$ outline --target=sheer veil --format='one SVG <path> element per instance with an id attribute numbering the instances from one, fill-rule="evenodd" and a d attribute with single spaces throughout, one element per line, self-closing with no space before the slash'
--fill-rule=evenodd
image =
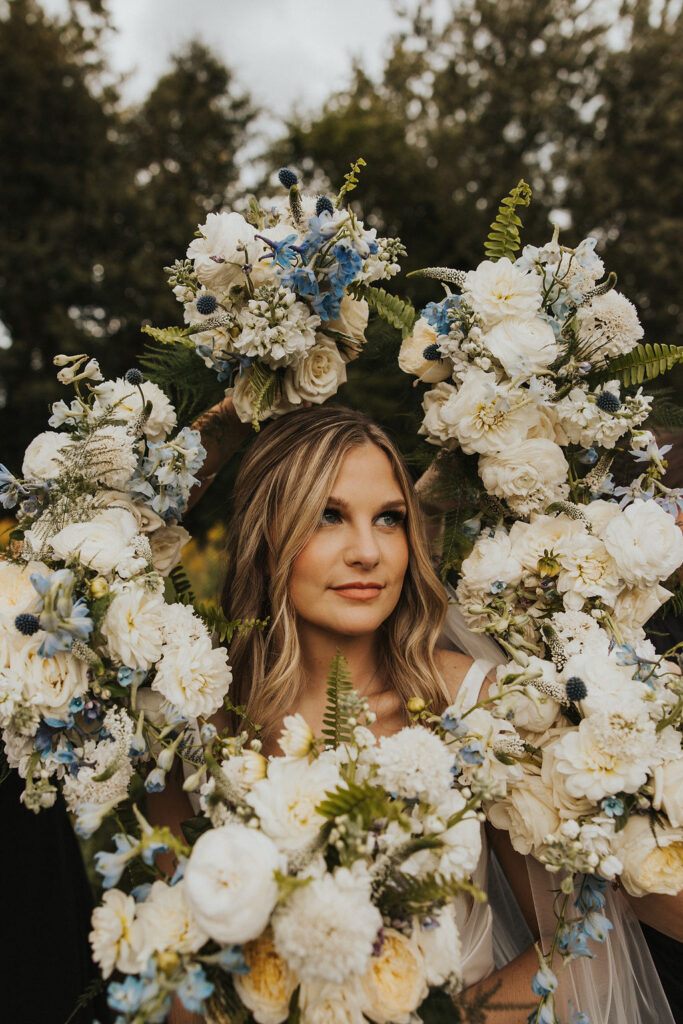
<path id="1" fill-rule="evenodd" d="M 563 1023 L 568 1022 L 574 1009 L 584 1011 L 590 1024 L 676 1024 L 636 916 L 620 892 L 607 885 L 605 913 L 614 926 L 605 943 L 591 942 L 594 958 L 580 957 L 557 971 L 559 983 L 556 999 L 558 1014 Z M 514 897 L 500 867 L 492 856 L 491 860 L 489 898 L 494 920 L 494 949 L 497 966 L 512 959 L 530 940 Z M 442 641 L 492 668 L 508 660 L 501 649 L 490 637 L 470 631 L 456 602 L 454 591 L 448 587 L 450 603 L 442 633 Z M 544 951 L 549 948 L 555 927 L 553 908 L 552 877 L 535 858 L 528 856 L 526 860 L 540 938 Z"/>

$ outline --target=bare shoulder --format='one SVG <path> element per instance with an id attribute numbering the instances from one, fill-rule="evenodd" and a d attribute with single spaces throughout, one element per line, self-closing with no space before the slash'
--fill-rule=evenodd
<path id="1" fill-rule="evenodd" d="M 460 652 L 438 648 L 435 652 L 435 660 L 440 674 L 446 686 L 451 700 L 455 700 L 462 683 L 473 662 L 471 657 Z"/>

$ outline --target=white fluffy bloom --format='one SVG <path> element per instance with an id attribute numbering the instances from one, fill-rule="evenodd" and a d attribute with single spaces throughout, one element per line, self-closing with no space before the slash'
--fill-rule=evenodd
<path id="1" fill-rule="evenodd" d="M 605 646 L 602 650 L 592 649 L 584 653 L 574 654 L 569 657 L 561 672 L 561 680 L 566 683 L 571 677 L 578 677 L 586 684 L 587 694 L 582 703 L 582 708 L 586 714 L 602 710 L 607 706 L 619 707 L 622 702 L 640 701 L 649 692 L 649 687 L 631 676 L 634 669 L 620 666 L 613 657 L 608 655 L 607 645 L 607 637 L 605 634 Z M 646 710 L 643 706 L 641 714 L 646 714 Z"/>
<path id="2" fill-rule="evenodd" d="M 559 559 L 562 569 L 558 578 L 558 592 L 564 595 L 565 607 L 581 611 L 585 598 L 600 597 L 610 604 L 614 602 L 621 585 L 618 567 L 601 539 L 587 535 L 570 539 L 559 552 Z"/>
<path id="3" fill-rule="evenodd" d="M 602 499 L 596 499 L 581 507 L 582 512 L 588 520 L 592 528 L 592 532 L 594 536 L 601 536 L 609 523 L 620 511 L 617 501 L 609 501 Z"/>
<path id="4" fill-rule="evenodd" d="M 527 515 L 531 512 L 543 510 L 550 503 L 567 497 L 569 490 L 567 480 L 568 466 L 562 450 L 554 441 L 541 437 L 527 439 L 494 454 L 482 455 L 479 460 L 479 472 L 487 492 L 504 499 L 519 515 Z"/>
<path id="5" fill-rule="evenodd" d="M 683 536 L 673 517 L 653 501 L 637 499 L 608 523 L 603 535 L 605 546 L 615 561 L 622 579 L 630 586 L 652 586 L 669 576 L 683 561 Z"/>
<path id="6" fill-rule="evenodd" d="M 382 737 L 374 753 L 377 767 L 376 781 L 388 791 L 407 798 L 417 798 L 436 805 L 445 798 L 453 781 L 452 769 L 454 761 L 453 755 L 448 748 L 433 732 L 422 726 L 405 727 L 394 735 Z"/>
<path id="7" fill-rule="evenodd" d="M 555 404 L 554 409 L 556 416 L 560 443 L 572 443 L 587 448 L 595 444 L 611 449 L 626 432 L 641 423 L 649 413 L 652 399 L 648 396 L 637 395 L 627 397 L 616 414 L 602 410 L 596 405 L 595 396 L 590 396 L 581 388 L 573 388 L 568 395 Z M 609 381 L 602 390 L 620 397 L 619 381 Z"/>
<path id="8" fill-rule="evenodd" d="M 125 508 L 110 507 L 99 512 L 89 521 L 70 523 L 52 537 L 48 543 L 57 557 L 66 561 L 75 556 L 84 564 L 100 573 L 107 575 L 115 571 L 120 564 L 135 556 L 138 533 L 138 524 L 135 517 Z"/>
<path id="9" fill-rule="evenodd" d="M 267 778 L 255 783 L 248 796 L 249 803 L 258 814 L 263 832 L 273 840 L 279 849 L 288 853 L 298 850 L 316 837 L 325 820 L 315 809 L 325 797 L 326 792 L 334 790 L 341 782 L 337 766 L 328 761 L 319 759 L 310 764 L 306 761 L 277 758 L 270 761 Z"/>
<path id="10" fill-rule="evenodd" d="M 609 638 L 605 631 L 601 628 L 593 617 L 581 611 L 575 610 L 569 610 L 562 612 L 558 612 L 552 615 L 550 621 L 564 647 L 567 657 L 584 652 L 591 652 L 607 655 L 609 646 Z"/>
<path id="11" fill-rule="evenodd" d="M 102 624 L 101 630 L 114 663 L 135 669 L 148 669 L 159 659 L 162 650 L 165 603 L 162 596 L 140 584 L 129 584 L 118 587 Z"/>
<path id="12" fill-rule="evenodd" d="M 60 453 L 72 445 L 72 438 L 67 434 L 48 431 L 35 436 L 26 449 L 22 467 L 22 474 L 25 479 L 41 481 L 58 477 L 63 470 L 59 462 Z"/>
<path id="13" fill-rule="evenodd" d="M 148 896 L 138 909 L 138 918 L 146 932 L 148 946 L 155 951 L 171 950 L 181 954 L 195 953 L 207 940 L 208 936 L 195 919 L 187 899 L 185 888 L 186 884 L 183 879 L 171 886 L 160 880 L 154 882 Z"/>
<path id="14" fill-rule="evenodd" d="M 140 415 L 143 403 L 140 394 L 141 389 L 145 403 L 151 403 L 151 413 L 142 425 L 142 431 L 149 441 L 163 441 L 176 424 L 176 413 L 168 398 L 158 385 L 150 381 L 144 380 L 139 388 L 128 383 L 122 377 L 115 380 L 107 380 L 92 390 L 95 396 L 93 411 L 98 416 L 106 415 L 125 424 L 134 424 Z"/>
<path id="15" fill-rule="evenodd" d="M 213 648 L 209 637 L 205 636 L 190 643 L 174 643 L 165 645 L 151 688 L 160 693 L 186 717 L 208 716 L 214 714 L 221 706 L 229 688 L 232 676 L 228 663 L 228 652 L 222 647 Z"/>
<path id="16" fill-rule="evenodd" d="M 27 777 L 30 762 L 34 749 L 34 742 L 32 738 L 19 734 L 9 727 L 2 730 L 2 741 L 4 745 L 5 753 L 9 767 L 16 770 L 22 779 Z"/>
<path id="17" fill-rule="evenodd" d="M 352 975 L 363 973 L 370 957 L 377 934 L 382 925 L 381 913 L 371 901 L 370 880 L 366 871 L 338 868 L 333 875 L 325 874 L 295 891 L 273 918 L 274 947 L 303 981 L 328 981 L 342 984 Z"/>
<path id="18" fill-rule="evenodd" d="M 241 315 L 242 330 L 233 342 L 235 350 L 251 358 L 261 358 L 271 367 L 287 366 L 298 363 L 316 343 L 316 329 L 320 324 L 320 318 L 311 314 L 308 306 L 297 300 L 295 293 L 283 288 L 269 290 L 264 298 L 259 291 L 256 298 L 250 300 Z"/>
<path id="19" fill-rule="evenodd" d="M 318 334 L 318 340 L 293 366 L 289 366 L 285 374 L 283 384 L 285 396 L 289 402 L 295 405 L 305 401 L 320 405 L 337 392 L 339 388 L 347 379 L 346 364 L 334 342 Z"/>
<path id="20" fill-rule="evenodd" d="M 540 312 L 542 279 L 535 273 L 526 273 L 514 265 L 506 256 L 495 262 L 487 260 L 482 262 L 475 270 L 468 273 L 463 290 L 464 296 L 485 327 L 490 327 L 508 317 L 523 318 L 528 319 Z"/>
<path id="21" fill-rule="evenodd" d="M 644 335 L 635 306 L 621 293 L 611 290 L 605 294 L 596 296 L 586 305 L 581 307 L 577 314 L 579 340 L 588 351 L 592 360 L 602 362 L 614 357 L 625 354 L 632 350 Z"/>
<path id="22" fill-rule="evenodd" d="M 586 532 L 582 523 L 565 515 L 548 515 L 531 512 L 530 522 L 517 521 L 512 524 L 509 535 L 511 548 L 515 557 L 526 572 L 534 574 L 538 573 L 538 562 L 546 552 L 552 556 L 558 552 L 563 544 L 568 545 L 579 535 Z"/>
<path id="23" fill-rule="evenodd" d="M 517 317 L 508 317 L 491 327 L 482 338 L 482 344 L 501 365 L 509 377 L 528 376 L 545 370 L 558 356 L 560 349 L 553 330 L 549 323 L 537 315 L 532 319 Z"/>
<path id="24" fill-rule="evenodd" d="M 278 870 L 285 870 L 286 864 L 272 841 L 260 831 L 238 824 L 228 824 L 203 833 L 193 848 L 185 873 L 186 896 L 197 924 L 212 938 L 220 944 L 243 943 L 255 938 L 262 933 L 277 902 L 279 890 L 273 874 Z"/>
<path id="25" fill-rule="evenodd" d="M 246 262 L 254 260 L 257 249 L 260 255 L 262 248 L 255 239 L 256 229 L 245 220 L 239 213 L 234 212 L 210 213 L 205 223 L 200 226 L 201 236 L 190 243 L 187 250 L 187 257 L 193 260 L 198 279 L 209 290 L 225 291 L 234 284 L 245 283 L 242 268 Z M 248 246 L 248 256 L 241 250 L 242 246 Z"/>
<path id="26" fill-rule="evenodd" d="M 115 968 L 125 973 L 137 973 L 143 969 L 146 963 L 148 956 L 144 930 L 135 918 L 136 912 L 135 900 L 118 889 L 111 889 L 104 893 L 102 904 L 94 909 L 92 916 L 92 930 L 89 936 L 94 961 L 99 964 L 103 977 L 108 978 Z"/>
<path id="27" fill-rule="evenodd" d="M 75 774 L 66 774 L 63 780 L 63 791 L 68 809 L 74 814 L 82 804 L 107 804 L 126 797 L 130 780 L 134 774 L 129 754 L 135 726 L 131 718 L 121 709 L 111 709 L 105 716 L 104 727 L 112 738 L 104 740 L 85 740 L 81 759 L 83 763 Z M 109 776 L 97 782 L 97 777 L 105 773 Z"/>

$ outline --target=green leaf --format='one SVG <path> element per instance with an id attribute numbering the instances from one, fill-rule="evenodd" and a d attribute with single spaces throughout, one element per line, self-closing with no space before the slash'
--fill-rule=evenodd
<path id="1" fill-rule="evenodd" d="M 259 363 L 254 363 L 250 370 L 249 391 L 253 409 L 252 418 L 252 427 L 257 433 L 260 429 L 260 414 L 272 406 L 279 391 L 280 377 L 278 371 Z"/>
<path id="2" fill-rule="evenodd" d="M 176 409 L 179 427 L 191 424 L 200 414 L 224 397 L 224 386 L 217 379 L 215 372 L 207 367 L 197 355 L 193 346 L 189 349 L 182 343 L 169 344 L 157 343 L 146 343 L 144 352 L 138 361 L 146 378 L 155 383 L 166 393 Z"/>
<path id="3" fill-rule="evenodd" d="M 427 916 L 465 892 L 478 901 L 484 901 L 487 897 L 475 884 L 468 882 L 459 882 L 451 878 L 445 878 L 437 873 L 431 873 L 425 876 L 417 877 L 399 872 L 391 875 L 378 895 L 378 902 L 384 916 L 405 918 L 413 915 Z"/>
<path id="4" fill-rule="evenodd" d="M 190 336 L 193 331 L 193 327 L 182 328 L 177 326 L 173 326 L 166 328 L 158 328 L 148 325 L 141 327 L 141 332 L 148 335 L 158 342 L 165 345 L 176 345 L 180 344 L 194 352 L 195 346 Z"/>
<path id="5" fill-rule="evenodd" d="M 503 258 L 513 259 L 521 245 L 519 229 L 523 224 L 515 211 L 518 206 L 528 206 L 531 200 L 532 192 L 530 187 L 524 180 L 520 180 L 517 186 L 501 201 L 495 221 L 491 225 L 491 229 L 485 244 L 485 252 L 488 259 L 495 262 Z"/>
<path id="6" fill-rule="evenodd" d="M 274 873 L 274 878 L 279 888 L 278 904 L 284 903 L 296 890 L 305 887 L 313 880 L 311 876 L 302 878 L 284 874 L 277 869 Z"/>
<path id="7" fill-rule="evenodd" d="M 349 290 L 355 298 L 363 298 L 367 301 L 369 308 L 392 326 L 402 331 L 402 337 L 406 337 L 412 330 L 417 317 L 416 311 L 410 302 L 403 300 L 381 288 L 360 285 Z"/>
<path id="8" fill-rule="evenodd" d="M 171 581 L 177 597 L 180 602 L 185 604 L 190 603 L 194 604 L 194 597 L 191 583 L 182 565 L 178 565 L 171 570 L 168 577 Z"/>
<path id="9" fill-rule="evenodd" d="M 683 363 L 683 346 L 655 343 L 645 343 L 637 346 L 628 353 L 610 360 L 605 367 L 589 375 L 588 382 L 592 386 L 606 380 L 618 379 L 627 387 L 640 385 L 646 380 L 651 380 L 669 371 L 678 364 Z"/>
<path id="10" fill-rule="evenodd" d="M 344 184 L 337 195 L 334 200 L 334 206 L 339 208 L 344 198 L 348 193 L 356 188 L 358 183 L 358 176 L 361 168 L 366 166 L 366 161 L 360 156 L 357 161 L 351 165 L 351 171 L 344 175 Z"/>
<path id="11" fill-rule="evenodd" d="M 192 817 L 181 822 L 180 827 L 187 842 L 190 846 L 194 845 L 199 837 L 205 832 L 211 828 L 211 823 L 208 817 L 204 815 Z"/>
<path id="12" fill-rule="evenodd" d="M 351 677 L 347 662 L 339 650 L 337 651 L 330 666 L 327 679 L 327 701 L 323 721 L 322 735 L 329 746 L 337 747 L 342 743 L 352 741 L 352 728 L 348 722 L 349 713 L 345 710 L 343 697 L 352 693 Z"/>

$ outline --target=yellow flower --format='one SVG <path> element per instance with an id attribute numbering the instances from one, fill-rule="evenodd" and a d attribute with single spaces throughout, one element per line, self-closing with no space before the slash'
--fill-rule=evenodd
<path id="1" fill-rule="evenodd" d="M 369 966 L 361 981 L 364 999 L 362 1009 L 366 1016 L 378 1024 L 385 1024 L 390 1021 L 396 1024 L 404 1024 L 427 996 L 428 988 L 426 981 L 424 960 L 415 941 L 392 929 L 385 930 L 381 956 L 371 958 Z"/>
<path id="2" fill-rule="evenodd" d="M 407 707 L 408 711 L 414 713 L 418 713 L 422 711 L 426 706 L 425 702 L 422 698 L 418 697 L 411 697 L 407 703 Z"/>
<path id="3" fill-rule="evenodd" d="M 258 1024 L 280 1024 L 287 1018 L 291 996 L 298 984 L 298 979 L 275 949 L 271 930 L 268 928 L 256 939 L 246 943 L 243 948 L 244 958 L 249 968 L 249 974 L 234 974 L 235 988 L 240 999 L 251 1012 Z"/>

